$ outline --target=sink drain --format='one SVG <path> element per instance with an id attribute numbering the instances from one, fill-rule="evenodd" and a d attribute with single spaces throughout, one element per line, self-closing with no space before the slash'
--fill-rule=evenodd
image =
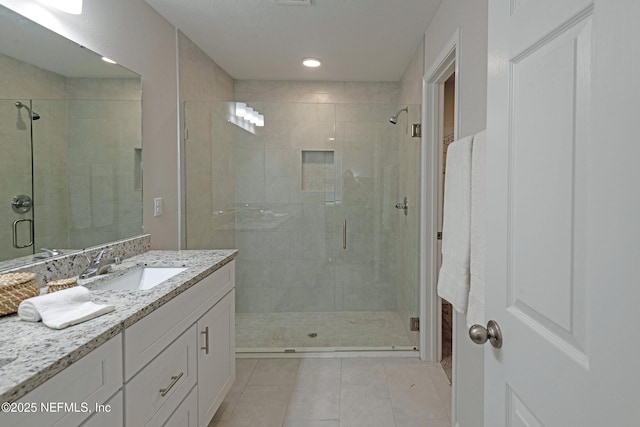
<path id="1" fill-rule="evenodd" d="M 307 334 L 308 337 L 313 338 L 317 337 L 318 334 L 314 332 Z"/>

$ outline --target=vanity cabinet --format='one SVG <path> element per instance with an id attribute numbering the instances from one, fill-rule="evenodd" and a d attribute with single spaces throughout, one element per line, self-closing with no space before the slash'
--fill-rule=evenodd
<path id="1" fill-rule="evenodd" d="M 87 419 L 99 408 L 109 409 L 108 402 L 122 387 L 122 336 L 119 334 L 44 383 L 13 404 L 16 412 L 1 412 L 0 423 L 3 427 L 46 427 L 53 426 L 60 427 L 77 426 Z M 111 424 L 103 423 L 102 426 L 121 426 L 123 422 L 121 410 L 119 416 L 117 408 L 114 413 L 105 414 L 104 419 L 109 419 Z M 101 415 L 95 412 L 94 416 Z"/>
<path id="2" fill-rule="evenodd" d="M 123 425 L 124 415 L 124 409 L 123 392 L 121 390 L 102 406 L 101 411 L 94 413 L 81 427 L 120 427 Z"/>
<path id="3" fill-rule="evenodd" d="M 235 263 L 231 262 L 157 309 L 124 331 L 125 427 L 164 426 L 171 420 L 179 425 L 207 426 L 235 379 L 235 308 L 234 303 Z"/>
<path id="4" fill-rule="evenodd" d="M 0 426 L 5 427 L 152 427 L 207 427 L 235 379 L 235 262 L 231 261 L 190 288 L 179 294 L 20 399 L 15 405 L 37 404 L 37 411 L 14 413 L 0 413 Z M 41 404 L 50 404 L 53 410 L 43 412 Z M 77 406 L 58 407 L 56 402 L 66 403 Z"/>

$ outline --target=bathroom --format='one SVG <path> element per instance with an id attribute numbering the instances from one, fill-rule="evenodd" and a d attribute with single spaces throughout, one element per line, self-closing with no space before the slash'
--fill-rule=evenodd
<path id="1" fill-rule="evenodd" d="M 82 46 L 113 59 L 140 76 L 141 94 L 122 87 L 122 98 L 108 101 L 137 103 L 132 107 L 108 109 L 139 120 L 139 130 L 113 129 L 138 141 L 120 149 L 126 151 L 127 185 L 135 190 L 122 194 L 112 189 L 110 171 L 97 167 L 94 171 L 99 180 L 88 187 L 82 167 L 75 172 L 77 180 L 66 184 L 92 203 L 98 228 L 133 206 L 142 214 L 125 229 L 76 234 L 61 246 L 54 240 L 37 242 L 38 248 L 84 247 L 116 241 L 143 232 L 149 236 L 141 245 L 154 250 L 237 248 L 235 308 L 250 332 L 256 332 L 255 325 L 274 321 L 265 314 L 295 313 L 293 328 L 280 323 L 267 342 L 247 332 L 238 339 L 238 382 L 255 389 L 270 376 L 255 370 L 262 365 L 290 383 L 269 385 L 275 391 L 292 387 L 297 379 L 306 387 L 318 379 L 311 367 L 334 370 L 339 359 L 344 380 L 365 371 L 389 386 L 391 398 L 372 399 L 391 405 L 394 387 L 402 378 L 392 360 L 437 361 L 440 344 L 430 321 L 437 318 L 438 302 L 425 296 L 435 292 L 426 286 L 420 212 L 430 208 L 425 184 L 425 151 L 420 138 L 411 137 L 412 124 L 423 123 L 422 135 L 429 135 L 432 81 L 428 80 L 445 58 L 455 57 L 456 135 L 473 135 L 487 127 L 488 2 L 469 0 L 434 1 L 432 13 L 424 18 L 424 36 L 410 45 L 412 51 L 398 78 L 393 82 L 333 81 L 329 79 L 276 81 L 262 78 L 233 78 L 189 38 L 143 0 L 108 2 L 85 0 L 81 16 L 52 11 L 43 1 L 2 0 L 1 5 Z M 64 191 L 58 186 L 70 170 L 59 170 L 63 157 L 84 154 L 73 148 L 66 152 L 54 149 L 64 133 L 82 138 L 82 123 L 64 115 L 74 110 L 51 94 L 31 98 L 19 93 L 8 93 L 0 110 L 12 125 L 40 128 L 40 141 L 48 143 L 38 155 L 51 161 L 45 172 L 55 172 L 35 193 L 37 213 L 56 208 L 56 226 L 35 234 L 54 238 L 56 228 L 88 224 L 87 208 L 62 198 Z M 486 405 L 484 366 L 488 352 L 470 342 L 463 316 L 453 314 L 453 389 L 447 384 L 435 384 L 438 412 L 434 425 L 478 426 Z M 321 325 L 320 318 L 306 324 L 309 314 L 344 312 L 394 313 L 394 319 L 348 318 L 345 324 L 399 324 L 403 339 L 391 331 L 389 340 L 378 343 L 358 329 L 343 342 L 339 338 L 340 324 Z M 248 133 L 226 122 L 238 101 L 261 111 L 274 134 Z M 380 391 L 378 385 L 364 385 L 361 377 L 338 395 L 356 406 L 361 401 L 359 392 Z M 262 397 L 284 411 L 297 408 L 302 414 L 309 396 L 305 387 L 298 402 L 283 402 L 274 395 Z M 4 239 L 29 240 L 29 230 L 8 226 L 0 231 Z M 589 20 L 594 9 L 576 0 L 574 24 Z M 606 128 L 622 135 L 614 143 L 623 145 L 633 120 Z M 412 417 L 391 406 L 384 416 L 395 415 L 395 425 L 409 425 Z M 371 189 L 350 200 L 347 181 Z M 337 425 L 335 419 L 303 420 L 290 425 Z M 609 166 L 607 180 L 615 179 L 621 189 L 633 180 L 621 180 L 617 169 Z M 615 16 L 606 3 L 597 0 L 596 16 Z M 600 255 L 612 265 L 626 259 L 612 250 Z M 606 200 L 605 207 L 619 202 L 593 188 L 594 200 Z M 233 414 L 232 399 L 221 403 L 219 417 Z M 530 2 L 510 2 L 512 13 L 529 10 Z M 627 243 L 627 236 L 614 229 L 605 238 Z M 410 331 L 412 317 L 420 317 L 421 332 Z M 597 108 L 603 118 L 609 110 L 602 95 Z M 406 197 L 408 201 L 407 216 L 394 206 Z M 408 393 L 404 401 L 395 395 L 395 406 L 414 402 Z M 372 142 L 376 148 L 368 154 L 357 147 Z M 89 111 L 103 101 L 93 105 L 79 103 L 76 110 Z M 359 424 L 341 412 L 343 425 Z M 595 147 L 592 158 L 609 159 Z M 92 153 L 106 160 L 117 152 Z M 0 212 L 13 218 L 11 207 L 2 206 Z M 594 126 L 596 135 L 604 135 L 599 120 Z M 375 284 L 375 292 L 368 292 L 363 282 Z M 276 231 L 255 226 L 275 223 Z M 273 263 L 274 258 L 287 260 L 283 267 Z M 14 163 L 2 171 L 15 175 Z M 509 402 L 519 405 L 521 396 L 514 395 Z M 5 39 L 17 41 L 22 36 L 14 34 Z M 20 168 L 33 167 L 23 158 Z M 107 191 L 107 201 L 95 195 Z M 328 407 L 338 412 L 334 398 Z M 37 205 L 48 196 L 51 204 Z M 396 126 L 388 121 L 398 114 Z M 619 67 L 621 74 L 634 67 Z M 609 79 L 614 86 L 622 79 Z M 296 271 L 298 264 L 309 269 Z"/>
<path id="2" fill-rule="evenodd" d="M 320 213 L 316 207 L 311 223 L 298 223 L 296 232 L 309 225 L 317 234 L 296 236 L 299 245 L 309 236 L 314 244 L 322 233 L 321 247 L 333 251 L 323 260 L 342 264 L 342 271 L 329 265 L 330 281 L 323 295 L 311 284 L 298 292 L 316 292 L 312 295 L 296 296 L 285 290 L 288 301 L 278 301 L 264 292 L 282 293 L 283 289 L 255 286 L 237 290 L 237 306 L 243 308 L 262 303 L 284 312 L 344 311 L 348 304 L 354 312 L 393 314 L 394 331 L 389 332 L 390 338 L 378 344 L 358 330 L 341 343 L 332 341 L 338 325 L 328 325 L 330 331 L 320 330 L 317 321 L 302 331 L 307 342 L 282 344 L 268 348 L 249 339 L 249 353 L 258 350 L 279 351 L 294 347 L 299 351 L 312 348 L 328 351 L 393 351 L 417 357 L 420 346 L 418 332 L 409 331 L 409 318 L 419 316 L 417 277 L 420 273 L 418 256 L 420 139 L 410 136 L 410 125 L 421 121 L 421 95 L 424 43 L 417 43 L 403 80 L 398 82 L 295 82 L 235 81 L 181 32 L 176 32 L 143 2 L 134 10 L 109 23 L 109 13 L 99 11 L 100 5 L 85 5 L 82 17 L 97 16 L 103 23 L 84 30 L 70 17 L 62 14 L 49 24 L 46 14 L 38 15 L 8 1 L 7 6 L 47 26 L 69 19 L 57 32 L 118 61 L 142 76 L 142 108 L 140 114 L 143 130 L 144 180 L 140 180 L 143 191 L 127 196 L 109 189 L 123 206 L 135 206 L 142 195 L 144 231 L 151 235 L 151 247 L 155 249 L 235 248 L 244 237 L 242 230 L 224 230 L 225 216 L 217 213 L 246 205 L 257 210 L 284 207 L 284 212 L 296 215 L 295 204 L 283 205 L 282 195 L 276 195 L 275 202 L 249 196 L 243 199 L 254 177 L 251 162 L 242 166 L 243 156 L 262 156 L 263 160 L 272 153 L 266 149 L 261 153 L 249 150 L 257 137 L 237 128 L 218 126 L 219 134 L 206 134 L 217 155 L 210 164 L 211 170 L 204 172 L 192 159 L 207 159 L 194 149 L 200 133 L 210 130 L 196 122 L 198 115 L 228 106 L 228 102 L 242 101 L 273 112 L 266 120 L 286 120 L 285 113 L 293 111 L 305 126 L 294 130 L 302 134 L 311 131 L 319 136 L 314 140 L 304 139 L 296 149 L 335 150 L 335 160 L 342 156 L 346 169 L 366 169 L 360 181 L 371 187 L 361 205 L 352 207 L 348 217 L 334 198 Z M 101 34 L 118 34 L 117 26 L 136 28 L 135 22 L 145 22 L 145 32 L 155 37 L 121 40 L 124 50 L 101 45 Z M 37 136 L 43 137 L 40 127 L 50 125 L 51 95 L 34 96 L 32 108 L 43 117 L 33 125 Z M 344 291 L 354 291 L 339 285 L 349 279 L 364 284 L 373 271 L 377 276 L 376 293 L 360 286 L 361 291 L 344 297 Z M 179 64 L 180 97 L 157 88 L 176 78 L 175 69 L 167 66 L 177 60 Z M 371 253 L 342 255 L 343 227 L 346 218 L 347 249 L 364 244 L 371 247 Z M 272 178 L 294 179 L 296 170 L 301 169 L 302 154 L 287 153 L 291 171 L 290 177 L 277 172 Z M 180 160 L 162 153 L 175 152 L 175 142 L 168 138 L 172 128 L 183 137 L 188 130 L 189 140 L 181 139 Z M 59 216 L 71 218 L 71 223 L 83 225 L 83 210 L 65 209 Z M 91 241 L 65 243 L 62 247 L 82 247 L 102 242 L 97 235 Z M 409 200 L 408 216 L 393 207 L 405 197 Z M 154 216 L 153 200 L 162 197 L 163 211 L 161 216 Z M 244 268 L 241 257 L 238 261 L 238 283 L 251 272 Z M 346 153 L 335 146 L 350 140 L 355 149 Z M 115 240 L 136 234 L 128 230 L 121 230 L 110 239 Z M 142 62 L 137 55 L 138 51 L 152 51 L 157 53 Z M 309 192 L 307 196 L 320 199 L 323 207 L 326 201 L 324 192 Z M 377 150 L 370 154 L 361 148 L 372 140 Z M 365 319 L 359 323 L 378 325 L 387 319 Z M 269 261 L 254 256 L 249 265 L 263 265 Z M 140 95 L 129 90 L 122 98 L 128 102 Z M 43 240 L 37 244 L 44 247 L 61 247 L 52 241 Z M 135 112 L 122 110 L 118 118 L 135 116 Z M 17 111 L 11 102 L 8 115 L 13 121 Z M 197 227 L 216 227 L 222 222 L 215 232 L 205 232 Z M 201 198 L 212 194 L 211 209 Z M 220 153 L 236 161 L 230 171 L 228 161 Z M 252 249 L 250 242 L 241 249 L 240 255 Z M 313 252 L 301 261 L 309 263 L 317 252 Z M 89 199 L 97 188 L 83 190 Z M 397 114 L 398 125 L 391 124 L 388 119 Z M 178 54 L 165 48 L 166 44 L 177 47 Z M 179 181 L 170 178 L 178 174 L 179 167 L 183 172 Z M 22 95 L 12 94 L 8 98 L 23 99 Z M 197 183 L 207 183 L 209 187 L 199 188 Z M 122 163 L 134 163 L 127 156 Z M 112 162 L 102 154 L 103 163 Z M 44 141 L 37 141 L 44 146 L 53 149 Z M 25 109 L 20 117 L 28 119 Z M 324 266 L 310 265 L 321 271 Z M 140 148 L 139 140 L 131 148 Z M 199 216 L 204 208 L 206 219 Z M 319 335 L 309 339 L 311 332 Z M 77 123 L 70 119 L 67 126 Z"/>
<path id="3" fill-rule="evenodd" d="M 383 355 L 390 352 L 417 360 L 420 354 L 420 333 L 411 330 L 410 319 L 420 317 L 418 278 L 419 274 L 420 136 L 411 134 L 413 124 L 421 122 L 424 43 L 417 39 L 403 78 L 396 82 L 318 81 L 274 81 L 233 79 L 181 31 L 171 30 L 143 1 L 140 8 L 126 15 L 133 21 L 143 16 L 154 37 L 126 42 L 126 53 L 97 43 L 91 47 L 142 75 L 142 109 L 135 111 L 140 99 L 135 76 L 119 76 L 128 86 L 103 86 L 86 101 L 91 82 L 83 81 L 87 88 L 74 89 L 70 77 L 64 84 L 70 94 L 40 92 L 26 97 L 16 89 L 2 98 L 29 100 L 30 111 L 7 101 L 10 126 L 16 116 L 33 128 L 32 154 L 35 160 L 50 156 L 69 157 L 68 170 L 57 170 L 58 175 L 77 179 L 68 183 L 36 165 L 33 178 L 34 194 L 41 201 L 41 193 L 57 197 L 59 209 L 34 205 L 34 220 L 38 247 L 77 248 L 129 237 L 143 224 L 153 249 L 192 249 L 239 248 L 236 271 L 236 346 L 240 358 L 290 352 L 347 355 Z M 255 135 L 228 124 L 228 111 L 241 101 L 265 114 L 266 127 Z M 86 129 L 75 111 L 85 110 L 104 120 L 104 141 L 128 134 L 127 147 L 120 142 L 116 152 L 102 150 L 98 137 L 73 133 Z M 43 236 L 38 214 L 58 215 L 71 229 L 66 240 Z M 252 228 L 251 220 L 266 214 L 286 216 L 285 224 L 267 233 Z M 182 138 L 175 156 L 163 155 L 171 145 L 166 137 L 173 124 Z M 57 31 L 86 46 L 93 31 L 118 32 L 92 25 L 87 35 Z M 9 3 L 5 5 L 46 26 L 48 17 Z M 155 88 L 172 78 L 179 80 L 179 98 Z M 70 140 L 96 139 L 96 148 L 64 146 L 65 135 Z M 437 406 L 449 406 L 450 387 L 444 378 Z M 99 152 L 90 162 L 91 168 L 74 172 L 75 160 Z M 135 54 L 136 49 L 158 52 L 143 65 Z M 83 16 L 101 16 L 98 5 L 84 4 Z M 56 108 L 67 112 L 57 121 L 60 130 L 50 129 Z M 119 222 L 119 230 L 107 230 L 100 223 Z M 164 64 L 177 59 L 177 76 Z M 116 177 L 101 165 L 117 164 Z M 142 219 L 134 217 L 140 203 L 144 203 Z M 141 120 L 142 134 L 135 134 L 135 120 Z M 171 39 L 174 53 L 160 47 Z M 19 242 L 28 238 L 23 229 L 18 231 Z M 407 197 L 407 209 L 394 209 Z M 162 202 L 161 215 L 155 212 L 158 197 Z M 32 110 L 42 118 L 29 123 Z M 64 185 L 69 185 L 71 197 L 66 200 Z M 285 326 L 278 315 L 292 317 Z M 71 97 L 76 93 L 81 98 L 75 106 Z M 107 113 L 117 112 L 109 124 Z M 181 170 L 178 181 L 169 177 Z M 71 16 L 68 31 L 76 25 Z M 114 25 L 128 25 L 118 18 Z M 140 177 L 144 157 L 144 180 Z M 60 187 L 46 189 L 56 181 Z M 18 66 L 14 74 L 24 73 Z"/>

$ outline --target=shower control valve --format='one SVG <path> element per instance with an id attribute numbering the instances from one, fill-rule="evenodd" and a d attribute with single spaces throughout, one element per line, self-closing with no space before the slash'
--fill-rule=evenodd
<path id="1" fill-rule="evenodd" d="M 408 216 L 408 200 L 405 196 L 403 202 L 399 203 L 398 202 L 395 206 L 396 209 L 400 209 L 404 210 L 405 217 L 407 214 Z"/>

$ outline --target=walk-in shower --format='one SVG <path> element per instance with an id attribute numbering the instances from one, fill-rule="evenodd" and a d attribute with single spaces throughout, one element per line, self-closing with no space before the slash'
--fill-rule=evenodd
<path id="1" fill-rule="evenodd" d="M 404 250 L 418 250 L 417 233 L 399 234 L 406 222 L 417 222 L 417 210 L 409 210 L 409 217 L 394 207 L 405 194 L 399 191 L 401 154 L 398 141 L 406 135 L 387 122 L 399 106 L 386 104 L 340 104 L 255 102 L 250 104 L 265 114 L 265 126 L 252 134 L 228 123 L 225 114 L 230 108 L 223 103 L 186 102 L 184 106 L 185 125 L 190 139 L 185 143 L 186 217 L 186 245 L 188 249 L 235 247 L 239 250 L 236 265 L 236 342 L 238 352 L 289 352 L 357 350 L 412 350 L 417 347 L 419 333 L 409 330 L 410 317 L 417 317 L 417 264 L 404 256 Z M 420 158 L 413 153 L 408 161 Z M 414 188 L 419 180 L 412 178 Z"/>

